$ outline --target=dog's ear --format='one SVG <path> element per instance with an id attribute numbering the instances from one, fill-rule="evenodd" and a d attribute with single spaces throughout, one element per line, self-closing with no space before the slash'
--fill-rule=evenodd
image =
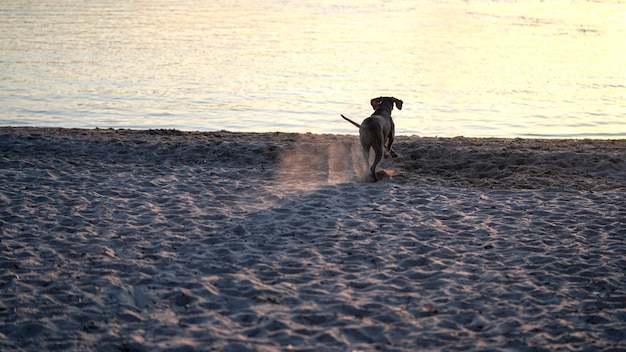
<path id="1" fill-rule="evenodd" d="M 373 98 L 375 99 L 371 99 L 371 104 L 373 109 L 376 110 L 376 109 L 380 103 L 380 98 Z"/>
<path id="2" fill-rule="evenodd" d="M 403 102 L 403 101 L 399 99 L 393 98 L 394 103 L 395 101 L 396 107 L 400 110 L 402 110 Z"/>

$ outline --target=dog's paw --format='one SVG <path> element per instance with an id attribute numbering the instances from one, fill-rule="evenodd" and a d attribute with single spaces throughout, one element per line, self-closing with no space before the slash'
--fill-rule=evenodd
<path id="1" fill-rule="evenodd" d="M 378 170 L 376 173 L 376 179 L 373 181 L 376 182 L 380 181 L 386 178 L 388 178 L 391 176 L 384 170 Z M 373 180 L 373 177 L 372 178 Z"/>

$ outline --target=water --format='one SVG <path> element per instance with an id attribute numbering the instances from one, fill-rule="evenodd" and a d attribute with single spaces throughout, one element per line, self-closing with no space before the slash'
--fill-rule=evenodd
<path id="1" fill-rule="evenodd" d="M 394 111 L 398 134 L 417 134 L 426 136 L 626 138 L 626 6 L 617 2 L 555 1 L 503 1 L 327 0 L 305 1 L 256 0 L 188 1 L 141 0 L 131 1 L 86 0 L 0 1 L 0 125 L 120 128 L 173 128 L 184 130 L 272 131 L 357 134 L 357 130 L 339 117 L 340 112 L 358 121 L 370 115 L 369 99 L 388 94 L 405 100 L 404 111 Z"/>

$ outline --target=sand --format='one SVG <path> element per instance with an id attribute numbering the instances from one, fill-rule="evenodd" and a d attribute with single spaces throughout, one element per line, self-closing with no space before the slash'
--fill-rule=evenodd
<path id="1" fill-rule="evenodd" d="M 311 134 L 49 129 L 41 128 L 0 128 L 0 350 L 25 351 L 261 351 L 568 350 L 626 350 L 626 140 L 549 140 L 398 137 L 395 149 L 401 157 L 384 160 L 379 171 L 383 179 L 373 184 L 365 173 L 356 136 Z"/>

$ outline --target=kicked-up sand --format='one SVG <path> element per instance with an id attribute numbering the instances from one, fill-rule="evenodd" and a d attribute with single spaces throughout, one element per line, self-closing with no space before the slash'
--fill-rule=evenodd
<path id="1" fill-rule="evenodd" d="M 370 183 L 360 155 L 357 136 L 303 134 L 106 130 L 77 130 L 34 128 L 0 128 L 0 350 L 13 351 L 368 351 L 463 350 L 626 351 L 626 140 L 549 140 L 398 137 L 394 148 L 401 157 L 382 161 L 380 183 Z"/>

